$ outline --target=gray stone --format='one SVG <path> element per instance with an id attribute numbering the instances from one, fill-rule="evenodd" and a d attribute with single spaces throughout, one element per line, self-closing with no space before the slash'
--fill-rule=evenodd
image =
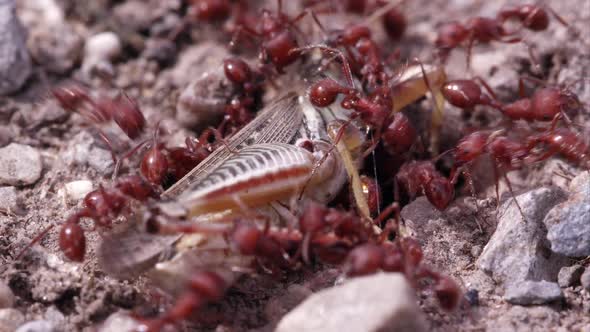
<path id="1" fill-rule="evenodd" d="M 571 196 L 567 201 L 556 206 L 549 212 L 543 221 L 548 230 L 547 237 L 551 244 L 551 251 L 571 257 L 582 257 L 590 255 L 590 172 L 583 172 L 571 181 L 570 188 Z"/>
<path id="2" fill-rule="evenodd" d="M 281 320 L 276 328 L 276 332 L 300 332 L 313 331 L 336 332 L 348 331 L 353 332 L 390 331 L 425 331 L 426 329 L 422 314 L 416 302 L 414 291 L 403 275 L 395 273 L 381 273 L 375 275 L 351 279 L 340 285 L 314 293 Z"/>
<path id="3" fill-rule="evenodd" d="M 223 117 L 226 104 L 232 93 L 231 84 L 225 76 L 222 65 L 216 68 L 205 72 L 198 78 L 187 86 L 178 98 L 176 119 L 183 125 L 198 130 L 205 128 L 211 124 L 215 123 Z"/>
<path id="4" fill-rule="evenodd" d="M 516 197 L 526 217 L 526 222 L 522 216 L 512 198 L 500 206 L 499 219 L 497 228 L 477 261 L 478 267 L 490 274 L 495 280 L 503 282 L 507 285 L 516 284 L 526 280 L 555 280 L 558 271 L 566 262 L 563 257 L 551 253 L 547 247 L 545 239 L 545 231 L 541 222 L 549 210 L 558 203 L 565 199 L 565 193 L 557 187 L 547 187 L 530 191 Z"/>
<path id="5" fill-rule="evenodd" d="M 590 292 L 590 267 L 588 267 L 584 270 L 586 271 L 581 275 L 580 280 L 582 287 L 589 292 Z"/>
<path id="6" fill-rule="evenodd" d="M 0 282 L 0 309 L 5 308 L 9 308 L 13 306 L 14 305 L 15 297 L 11 289 L 4 282 Z"/>
<path id="7" fill-rule="evenodd" d="M 201 42 L 182 51 L 174 68 L 167 72 L 173 84 L 178 87 L 183 88 L 190 83 L 196 78 L 200 77 L 204 72 L 209 71 L 213 68 L 220 68 L 223 60 L 230 55 L 226 47 L 220 44 L 211 42 Z"/>
<path id="8" fill-rule="evenodd" d="M 12 143 L 9 145 L 0 149 L 0 184 L 4 184 L 16 186 L 29 185 L 34 183 L 40 178 L 42 169 L 42 161 L 40 153 L 34 148 L 29 146 L 16 143 Z"/>
<path id="9" fill-rule="evenodd" d="M 32 72 L 32 67 L 30 58 L 26 48 L 26 31 L 18 20 L 15 10 L 15 1 L 0 0 L 0 95 L 9 94 L 15 92 L 22 87 Z"/>
<path id="10" fill-rule="evenodd" d="M 508 287 L 503 298 L 510 303 L 522 305 L 535 305 L 549 303 L 563 298 L 563 294 L 558 284 L 553 282 L 543 281 L 522 281 L 524 282 L 514 284 Z"/>
<path id="11" fill-rule="evenodd" d="M 130 331 L 134 331 L 138 329 L 139 323 L 130 316 L 130 313 L 123 311 L 119 311 L 110 315 L 101 325 L 98 331 L 101 332 L 109 332 Z"/>
<path id="12" fill-rule="evenodd" d="M 17 200 L 18 202 L 17 193 L 15 187 L 0 187 L 0 210 L 11 211 L 16 210 L 18 205 Z M 0 288 L 1 291 L 1 285 Z"/>
<path id="13" fill-rule="evenodd" d="M 51 25 L 41 25 L 31 30 L 27 44 L 32 58 L 46 70 L 53 73 L 62 74 L 66 73 L 79 63 L 82 53 L 83 39 L 75 30 L 72 26 L 66 23 Z"/>
<path id="14" fill-rule="evenodd" d="M 571 265 L 573 266 L 564 267 L 559 271 L 558 276 L 558 282 L 559 286 L 564 288 L 566 287 L 575 286 L 580 280 L 581 275 L 584 271 L 584 267 L 580 265 Z"/>
<path id="15" fill-rule="evenodd" d="M 88 161 L 88 165 L 95 169 L 97 171 L 102 174 L 110 174 L 114 168 L 114 164 L 111 153 L 107 150 L 96 147 L 92 147 L 88 156 L 87 155 Z"/>
<path id="16" fill-rule="evenodd" d="M 57 332 L 55 325 L 51 322 L 44 320 L 38 320 L 34 321 L 28 322 L 23 325 L 22 325 L 14 332 Z"/>
<path id="17" fill-rule="evenodd" d="M 19 326 L 24 323 L 25 318 L 23 314 L 19 311 L 11 308 L 5 309 L 0 309 L 0 332 L 14 332 L 17 328 Z"/>

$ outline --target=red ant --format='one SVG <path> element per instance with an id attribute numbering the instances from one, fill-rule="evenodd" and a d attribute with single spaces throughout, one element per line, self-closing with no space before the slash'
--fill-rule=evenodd
<path id="1" fill-rule="evenodd" d="M 495 41 L 503 43 L 516 43 L 520 42 L 525 43 L 528 47 L 531 59 L 536 63 L 535 57 L 532 52 L 532 47 L 521 38 L 523 37 L 515 36 L 520 30 L 508 31 L 504 28 L 505 21 L 514 18 L 518 19 L 524 28 L 534 31 L 541 31 L 547 29 L 549 22 L 548 10 L 563 25 L 568 26 L 567 22 L 549 7 L 543 7 L 536 5 L 520 5 L 514 7 L 502 9 L 498 14 L 496 18 L 475 17 L 467 21 L 465 25 L 455 21 L 446 24 L 439 28 L 439 32 L 435 44 L 439 48 L 441 57 L 445 61 L 450 51 L 466 41 L 467 43 L 467 64 L 469 67 L 471 56 L 471 50 L 474 42 L 485 44 Z"/>
<path id="2" fill-rule="evenodd" d="M 411 161 L 403 165 L 396 174 L 395 181 L 396 185 L 395 190 L 396 201 L 399 201 L 398 186 L 402 186 L 412 200 L 420 193 L 424 193 L 431 204 L 441 211 L 445 209 L 453 199 L 454 193 L 453 183 L 437 171 L 432 161 Z"/>
<path id="3" fill-rule="evenodd" d="M 262 40 L 260 57 L 263 62 L 268 62 L 272 63 L 279 73 L 282 72 L 283 68 L 293 63 L 298 59 L 299 55 L 291 50 L 298 48 L 298 42 L 293 30 L 298 28 L 294 24 L 302 19 L 307 13 L 305 11 L 291 19 L 282 12 L 282 0 L 277 0 L 277 14 L 274 14 L 267 10 L 262 11 L 262 16 L 252 20 L 243 20 L 238 24 L 234 35 L 234 39 L 243 31 Z"/>
<path id="4" fill-rule="evenodd" d="M 529 136 L 526 140 L 526 146 L 529 151 L 540 145 L 544 145 L 548 148 L 544 153 L 535 157 L 535 161 L 542 161 L 558 153 L 560 154 L 568 160 L 572 162 L 580 163 L 582 167 L 590 169 L 590 146 L 581 139 L 579 135 L 565 128 L 555 128 L 547 132 Z"/>
<path id="5" fill-rule="evenodd" d="M 175 182 L 182 178 L 215 150 L 219 142 L 224 140 L 218 130 L 209 128 L 202 132 L 198 139 L 187 137 L 185 140 L 186 147 L 181 147 L 167 148 L 157 141 L 157 129 L 154 137 L 152 145 L 142 158 L 140 169 L 143 176 L 152 184 L 165 186 L 169 184 L 165 181 L 173 180 Z M 217 143 L 210 143 L 211 137 L 215 137 Z"/>
<path id="6" fill-rule="evenodd" d="M 134 139 L 138 137 L 143 133 L 146 123 L 145 117 L 139 108 L 136 102 L 125 94 L 120 94 L 114 99 L 103 97 L 99 98 L 98 101 L 89 96 L 88 92 L 79 86 L 74 85 L 67 87 L 59 87 L 52 90 L 51 92 L 60 105 L 66 110 L 72 112 L 77 112 L 95 124 L 101 124 L 114 120 L 121 129 L 129 138 Z M 110 139 L 99 129 L 98 133 L 102 140 L 106 143 L 110 150 L 114 163 L 118 162 Z"/>
<path id="7" fill-rule="evenodd" d="M 502 22 L 514 18 L 520 21 L 523 27 L 533 31 L 542 31 L 547 29 L 549 25 L 549 16 L 548 11 L 563 25 L 567 27 L 568 23 L 552 9 L 549 7 L 543 7 L 538 5 L 524 4 L 526 5 L 521 5 L 503 8 L 497 15 L 497 19 Z"/>
<path id="8" fill-rule="evenodd" d="M 399 272 L 404 273 L 410 282 L 416 287 L 423 287 L 421 283 L 421 279 L 430 279 L 434 281 L 432 287 L 435 295 L 443 309 L 450 311 L 457 307 L 461 298 L 461 291 L 458 285 L 451 279 L 436 272 L 422 264 L 423 253 L 418 242 L 414 239 L 410 238 L 402 238 L 393 242 L 385 242 L 378 244 L 368 243 L 360 245 L 351 250 L 345 263 L 345 270 L 348 275 L 353 276 L 365 275 L 374 273 L 380 270 L 391 272 Z"/>
<path id="9" fill-rule="evenodd" d="M 129 208 L 130 199 L 144 202 L 151 198 L 159 198 L 159 193 L 154 187 L 139 176 L 129 176 L 118 179 L 113 188 L 105 189 L 101 184 L 99 188 L 87 194 L 83 200 L 85 207 L 70 216 L 62 225 L 59 237 L 59 247 L 67 258 L 73 261 L 81 262 L 84 258 L 86 249 L 86 241 L 85 232 L 79 223 L 82 218 L 88 218 L 94 220 L 94 228 L 99 226 L 109 228 L 114 220 L 127 208 Z M 42 239 L 55 225 L 51 225 L 43 231 L 37 236 L 17 255 L 17 259 L 23 255 L 27 249 Z"/>
<path id="10" fill-rule="evenodd" d="M 489 94 L 484 93 L 479 86 L 474 80 L 456 80 L 447 82 L 443 85 L 442 92 L 446 100 L 454 106 L 464 109 L 471 109 L 478 105 L 484 105 L 492 107 L 500 111 L 506 116 L 513 120 L 541 121 L 556 121 L 562 117 L 568 119 L 567 113 L 579 108 L 581 104 L 576 95 L 567 88 L 555 87 L 547 87 L 536 90 L 530 98 L 522 98 L 512 103 L 504 104 L 498 102 L 494 93 L 488 85 L 480 78 L 476 78 L 479 82 L 483 84 Z M 520 83 L 521 96 L 523 93 L 523 81 L 521 78 Z"/>

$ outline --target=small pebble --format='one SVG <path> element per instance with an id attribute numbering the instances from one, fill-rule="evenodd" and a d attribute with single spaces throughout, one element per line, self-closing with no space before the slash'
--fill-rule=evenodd
<path id="1" fill-rule="evenodd" d="M 24 324 L 19 327 L 15 332 L 57 332 L 57 331 L 54 324 L 48 321 L 44 320 L 38 320 L 34 321 L 31 321 Z"/>
<path id="2" fill-rule="evenodd" d="M 553 302 L 563 298 L 563 294 L 558 284 L 553 282 L 549 282 L 544 280 L 542 281 L 525 281 L 509 286 L 506 290 L 504 298 L 508 303 L 523 305 L 538 305 Z"/>
<path id="3" fill-rule="evenodd" d="M 91 181 L 87 180 L 79 180 L 77 181 L 73 181 L 65 184 L 63 190 L 59 190 L 66 200 L 71 203 L 75 203 L 79 201 L 84 198 L 86 194 L 93 190 L 93 185 Z"/>
<path id="4" fill-rule="evenodd" d="M 470 289 L 466 292 L 465 293 L 465 297 L 468 302 L 471 306 L 479 306 L 479 294 L 478 290 L 474 289 Z"/>
<path id="5" fill-rule="evenodd" d="M 585 272 L 581 275 L 580 280 L 583 288 L 589 292 L 590 292 L 590 267 L 586 267 Z"/>
<path id="6" fill-rule="evenodd" d="M 19 311 L 15 309 L 9 308 L 4 309 L 0 309 L 0 332 L 14 332 L 17 328 L 19 326 L 23 324 L 25 319 L 23 314 Z"/>
<path id="7" fill-rule="evenodd" d="M 122 311 L 118 311 L 110 315 L 102 324 L 98 331 L 101 332 L 111 332 L 128 331 L 132 331 L 136 330 L 139 326 L 138 322 L 132 318 L 127 312 Z"/>
<path id="8" fill-rule="evenodd" d="M 15 188 L 15 187 L 10 186 L 12 187 L 0 187 L 0 210 L 11 211 L 13 211 L 17 209 L 17 192 Z M 1 291 L 1 287 L 0 285 L 0 289 Z"/>
<path id="9" fill-rule="evenodd" d="M 119 56 L 122 50 L 122 44 L 120 39 L 114 32 L 102 32 L 87 39 L 84 49 L 84 58 L 82 67 L 82 71 L 87 74 L 90 74 L 96 67 L 105 68 L 111 66 L 111 60 L 112 60 Z"/>
<path id="10" fill-rule="evenodd" d="M 560 287 L 564 288 L 577 285 L 584 270 L 583 266 L 579 265 L 571 265 L 573 266 L 564 267 L 559 271 L 558 276 L 558 283 Z"/>
<path id="11" fill-rule="evenodd" d="M 0 309 L 5 308 L 10 308 L 14 305 L 15 297 L 11 289 L 5 283 L 0 281 Z"/>
<path id="12" fill-rule="evenodd" d="M 0 43 L 1 47 L 0 56 L 0 95 L 5 95 L 13 93 L 20 89 L 28 79 L 32 72 L 32 64 L 26 46 L 26 30 L 21 24 L 16 15 L 15 5 L 15 1 L 0 1 Z"/>
<path id="13" fill-rule="evenodd" d="M 16 186 L 29 185 L 34 183 L 40 178 L 42 169 L 42 163 L 41 154 L 34 148 L 29 146 L 16 143 L 12 143 L 9 145 L 0 149 L 0 185 L 4 184 Z"/>

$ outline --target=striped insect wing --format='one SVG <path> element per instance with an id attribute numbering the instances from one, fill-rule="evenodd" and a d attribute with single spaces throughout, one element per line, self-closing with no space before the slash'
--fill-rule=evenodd
<path id="1" fill-rule="evenodd" d="M 260 113 L 255 119 L 230 138 L 228 146 L 217 149 L 184 177 L 166 191 L 163 196 L 173 197 L 178 195 L 192 186 L 197 185 L 208 174 L 219 166 L 223 161 L 232 156 L 232 149 L 239 150 L 250 145 L 265 143 L 287 143 L 291 141 L 301 126 L 303 119 L 299 97 L 296 93 L 291 92 L 266 107 Z"/>
<path id="2" fill-rule="evenodd" d="M 314 157 L 310 152 L 290 144 L 280 143 L 266 143 L 251 146 L 243 149 L 237 154 L 227 159 L 218 167 L 210 173 L 196 186 L 179 196 L 179 201 L 194 215 L 219 211 L 227 209 L 239 209 L 241 204 L 252 207 L 263 205 L 275 200 L 286 199 L 296 193 L 298 189 L 302 188 L 311 173 L 314 163 Z"/>

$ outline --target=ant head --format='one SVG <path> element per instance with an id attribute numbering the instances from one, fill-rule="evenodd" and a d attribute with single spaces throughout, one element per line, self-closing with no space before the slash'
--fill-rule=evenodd
<path id="1" fill-rule="evenodd" d="M 309 98 L 312 104 L 317 107 L 326 107 L 330 105 L 335 101 L 339 94 L 343 93 L 347 93 L 348 89 L 331 79 L 327 78 L 316 82 L 312 86 L 309 93 Z"/>
<path id="2" fill-rule="evenodd" d="M 387 152 L 393 156 L 408 152 L 417 139 L 417 133 L 414 127 L 406 116 L 401 112 L 395 114 L 393 120 L 385 129 L 382 134 L 382 138 L 383 146 Z"/>
<path id="3" fill-rule="evenodd" d="M 68 220 L 62 227 L 60 232 L 59 239 L 59 245 L 65 256 L 69 259 L 73 261 L 79 262 L 83 261 L 85 253 L 86 245 L 86 241 L 84 231 L 80 225 L 76 222 Z"/>
<path id="4" fill-rule="evenodd" d="M 449 180 L 443 177 L 439 176 L 440 177 L 435 177 L 427 183 L 424 187 L 424 191 L 426 196 L 430 203 L 434 205 L 437 209 L 441 211 L 445 210 L 453 198 L 454 194 L 454 189 L 452 185 Z"/>
<path id="5" fill-rule="evenodd" d="M 300 52 L 292 51 L 298 48 L 298 43 L 296 37 L 290 30 L 284 29 L 284 30 L 276 34 L 271 38 L 264 41 L 263 46 L 264 53 L 275 66 L 280 69 L 291 64 L 297 60 L 300 55 Z"/>
<path id="6" fill-rule="evenodd" d="M 449 311 L 455 309 L 458 305 L 460 301 L 461 297 L 461 291 L 459 287 L 453 280 L 446 276 L 442 276 L 437 282 L 434 288 L 434 293 L 440 304 L 443 309 Z"/>
<path id="7" fill-rule="evenodd" d="M 399 40 L 404 33 L 407 27 L 407 21 L 405 15 L 398 10 L 394 8 L 385 13 L 382 19 L 383 25 L 387 34 L 391 40 L 395 41 Z"/>
<path id="8" fill-rule="evenodd" d="M 367 275 L 368 274 L 374 273 L 382 267 L 384 258 L 384 250 L 378 245 L 370 243 L 367 243 L 356 247 L 349 253 L 345 265 L 345 270 L 348 275 L 353 276 Z"/>
<path id="9" fill-rule="evenodd" d="M 527 28 L 534 31 L 541 31 L 547 29 L 549 25 L 549 16 L 546 10 L 536 5 L 526 4 L 528 5 L 522 5 L 519 9 L 519 17 L 525 26 Z"/>
<path id="10" fill-rule="evenodd" d="M 482 92 L 480 87 L 472 80 L 453 80 L 455 81 L 450 81 L 443 85 L 442 92 L 447 101 L 454 106 L 464 109 L 472 108 L 477 105 L 478 105 L 481 99 Z"/>
<path id="11" fill-rule="evenodd" d="M 251 80 L 252 74 L 250 67 L 246 62 L 241 59 L 233 57 L 235 58 L 229 58 L 224 60 L 223 64 L 226 77 L 232 82 L 236 84 L 243 84 Z"/>
<path id="12" fill-rule="evenodd" d="M 550 121 L 562 112 L 570 112 L 578 109 L 582 106 L 576 95 L 569 90 L 557 87 L 548 87 L 537 90 L 531 98 L 532 109 L 534 110 L 536 119 L 542 121 Z"/>

